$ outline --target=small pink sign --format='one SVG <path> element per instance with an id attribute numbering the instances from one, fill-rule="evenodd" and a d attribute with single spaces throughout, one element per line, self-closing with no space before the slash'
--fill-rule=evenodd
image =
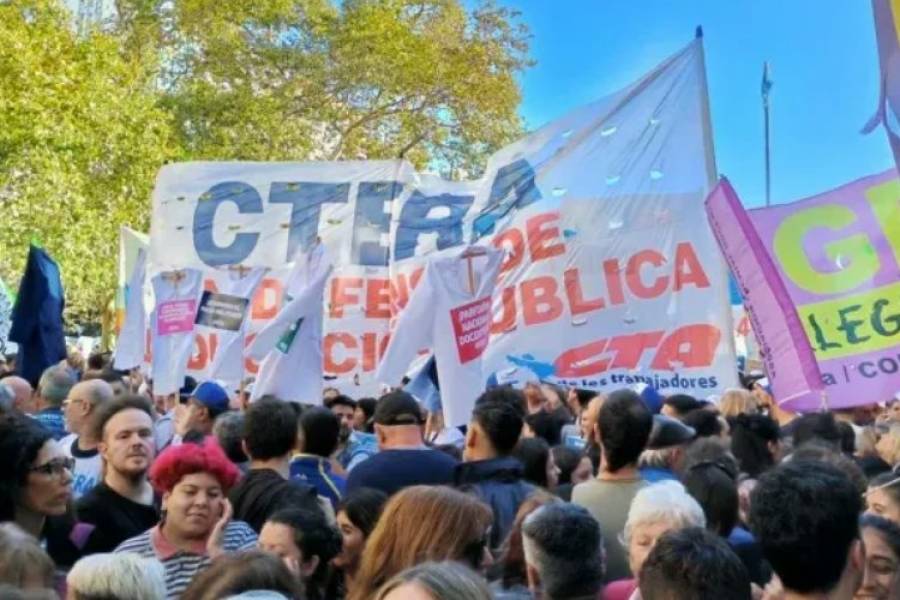
<path id="1" fill-rule="evenodd" d="M 166 335 L 191 332 L 193 330 L 196 311 L 196 300 L 173 300 L 159 304 L 157 308 L 157 335 Z"/>

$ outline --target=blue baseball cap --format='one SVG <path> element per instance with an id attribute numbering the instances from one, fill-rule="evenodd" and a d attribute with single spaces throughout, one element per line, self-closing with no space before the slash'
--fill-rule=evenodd
<path id="1" fill-rule="evenodd" d="M 212 381 L 207 381 L 198 385 L 194 390 L 191 397 L 204 406 L 208 408 L 210 416 L 214 417 L 229 410 L 230 404 L 228 395 L 224 388 L 218 384 Z"/>

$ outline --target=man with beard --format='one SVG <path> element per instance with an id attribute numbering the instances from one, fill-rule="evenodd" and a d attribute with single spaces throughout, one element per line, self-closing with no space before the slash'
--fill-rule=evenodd
<path id="1" fill-rule="evenodd" d="M 103 481 L 86 494 L 76 505 L 79 521 L 95 525 L 92 541 L 100 552 L 109 552 L 122 542 L 151 528 L 159 521 L 159 503 L 148 480 L 147 474 L 155 455 L 152 404 L 142 396 L 126 395 L 111 400 L 99 410 L 93 423 L 95 439 L 100 440 L 98 448 L 105 467 Z"/>

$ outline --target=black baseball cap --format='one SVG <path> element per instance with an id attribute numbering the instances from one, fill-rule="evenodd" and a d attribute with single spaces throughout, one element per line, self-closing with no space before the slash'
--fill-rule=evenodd
<path id="1" fill-rule="evenodd" d="M 419 404 L 411 394 L 401 390 L 396 390 L 383 395 L 377 402 L 373 419 L 375 424 L 386 426 L 403 425 L 422 425 L 425 421 Z"/>

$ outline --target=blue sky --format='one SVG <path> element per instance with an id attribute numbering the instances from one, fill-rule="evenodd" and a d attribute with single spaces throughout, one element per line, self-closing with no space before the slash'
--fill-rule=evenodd
<path id="1" fill-rule="evenodd" d="M 885 133 L 880 128 L 867 137 L 858 133 L 877 107 L 878 63 L 871 3 L 866 0 L 506 0 L 501 3 L 520 11 L 532 34 L 531 55 L 538 63 L 521 77 L 523 92 L 522 114 L 532 129 L 574 108 L 609 93 L 634 80 L 690 41 L 698 24 L 703 26 L 718 171 L 729 177 L 747 206 L 764 204 L 763 122 L 760 89 L 763 60 L 770 61 L 774 86 L 771 95 L 772 143 L 772 203 L 786 202 L 822 192 L 852 180 L 890 168 L 893 163 Z"/>

